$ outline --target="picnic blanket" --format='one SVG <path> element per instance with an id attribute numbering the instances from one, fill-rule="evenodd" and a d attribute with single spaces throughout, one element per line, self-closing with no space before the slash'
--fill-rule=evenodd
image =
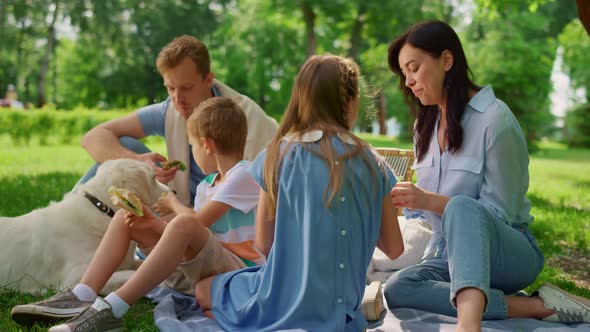
<path id="1" fill-rule="evenodd" d="M 167 288 L 157 288 L 146 296 L 158 304 L 154 310 L 154 318 L 156 326 L 163 332 L 219 332 L 223 331 L 215 321 L 205 317 L 192 296 L 188 296 Z M 391 311 L 387 310 L 380 320 L 370 324 L 367 331 L 379 332 L 412 331 L 430 332 L 439 331 L 454 331 L 456 327 L 456 318 L 445 316 L 412 309 L 401 308 Z M 508 331 L 529 332 L 583 332 L 590 332 L 590 324 L 578 324 L 568 325 L 545 322 L 533 319 L 507 319 L 509 320 L 487 321 L 482 322 L 482 332 L 504 332 Z"/>

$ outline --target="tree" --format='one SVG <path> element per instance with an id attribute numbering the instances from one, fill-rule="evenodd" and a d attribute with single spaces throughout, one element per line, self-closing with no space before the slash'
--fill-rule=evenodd
<path id="1" fill-rule="evenodd" d="M 481 39 L 470 43 L 468 49 L 470 64 L 475 74 L 475 81 L 481 84 L 491 84 L 497 96 L 508 104 L 523 128 L 530 147 L 534 148 L 535 143 L 552 125 L 553 117 L 549 111 L 549 94 L 552 88 L 550 77 L 556 47 L 553 39 L 547 38 L 544 32 L 549 22 L 547 18 L 527 11 L 507 13 L 505 17 L 484 22 L 483 27 L 486 32 Z"/>

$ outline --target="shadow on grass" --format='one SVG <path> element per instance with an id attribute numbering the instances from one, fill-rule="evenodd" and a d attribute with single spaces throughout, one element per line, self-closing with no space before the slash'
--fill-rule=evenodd
<path id="1" fill-rule="evenodd" d="M 590 249 L 590 243 L 588 243 L 583 221 L 588 218 L 588 211 L 553 203 L 535 194 L 529 194 L 528 197 L 531 201 L 532 205 L 535 210 L 535 221 L 531 225 L 531 229 L 540 248 L 544 254 L 550 256 L 561 253 L 565 248 L 575 248 L 587 253 Z"/>
<path id="2" fill-rule="evenodd" d="M 0 178 L 0 216 L 15 217 L 27 213 L 35 209 L 47 206 L 52 201 L 59 201 L 63 199 L 64 194 L 70 191 L 81 176 L 80 174 L 73 172 L 53 172 L 34 176 L 28 175 L 18 175 L 4 178 Z"/>

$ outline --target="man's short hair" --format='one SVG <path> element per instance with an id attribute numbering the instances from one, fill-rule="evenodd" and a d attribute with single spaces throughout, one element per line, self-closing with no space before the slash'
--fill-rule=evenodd
<path id="1" fill-rule="evenodd" d="M 201 103 L 187 120 L 187 132 L 191 137 L 199 139 L 203 137 L 212 139 L 215 143 L 217 150 L 222 154 L 237 154 L 241 157 L 243 157 L 248 131 L 247 120 L 245 113 L 232 99 L 224 97 L 214 97 L 207 99 Z"/>
<path id="2" fill-rule="evenodd" d="M 158 55 L 156 62 L 157 70 L 161 74 L 168 69 L 175 67 L 186 57 L 189 57 L 195 64 L 200 74 L 204 77 L 210 72 L 210 57 L 207 47 L 195 37 L 187 35 L 183 35 L 178 37 L 177 37 L 165 46 Z"/>

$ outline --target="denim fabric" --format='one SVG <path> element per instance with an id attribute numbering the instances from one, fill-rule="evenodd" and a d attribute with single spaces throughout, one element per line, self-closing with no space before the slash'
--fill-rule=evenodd
<path id="1" fill-rule="evenodd" d="M 426 260 L 418 265 L 400 270 L 390 277 L 384 287 L 385 297 L 390 309 L 405 307 L 456 317 L 457 313 L 454 303 L 457 292 L 466 287 L 473 287 L 482 291 L 488 299 L 484 319 L 507 319 L 507 308 L 504 294 L 512 294 L 531 284 L 543 268 L 543 257 L 526 225 L 520 228 L 506 224 L 476 200 L 465 196 L 454 196 L 449 202 L 442 217 L 442 237 L 436 246 L 438 252 L 445 252 L 449 254 Z"/>
<path id="2" fill-rule="evenodd" d="M 140 141 L 132 137 L 124 136 L 120 138 L 120 142 L 122 146 L 136 153 L 141 154 L 150 152 L 152 151 Z M 101 163 L 96 162 L 82 177 L 76 184 L 72 190 L 72 192 L 75 192 L 79 185 L 84 184 L 96 175 L 97 170 Z"/>

